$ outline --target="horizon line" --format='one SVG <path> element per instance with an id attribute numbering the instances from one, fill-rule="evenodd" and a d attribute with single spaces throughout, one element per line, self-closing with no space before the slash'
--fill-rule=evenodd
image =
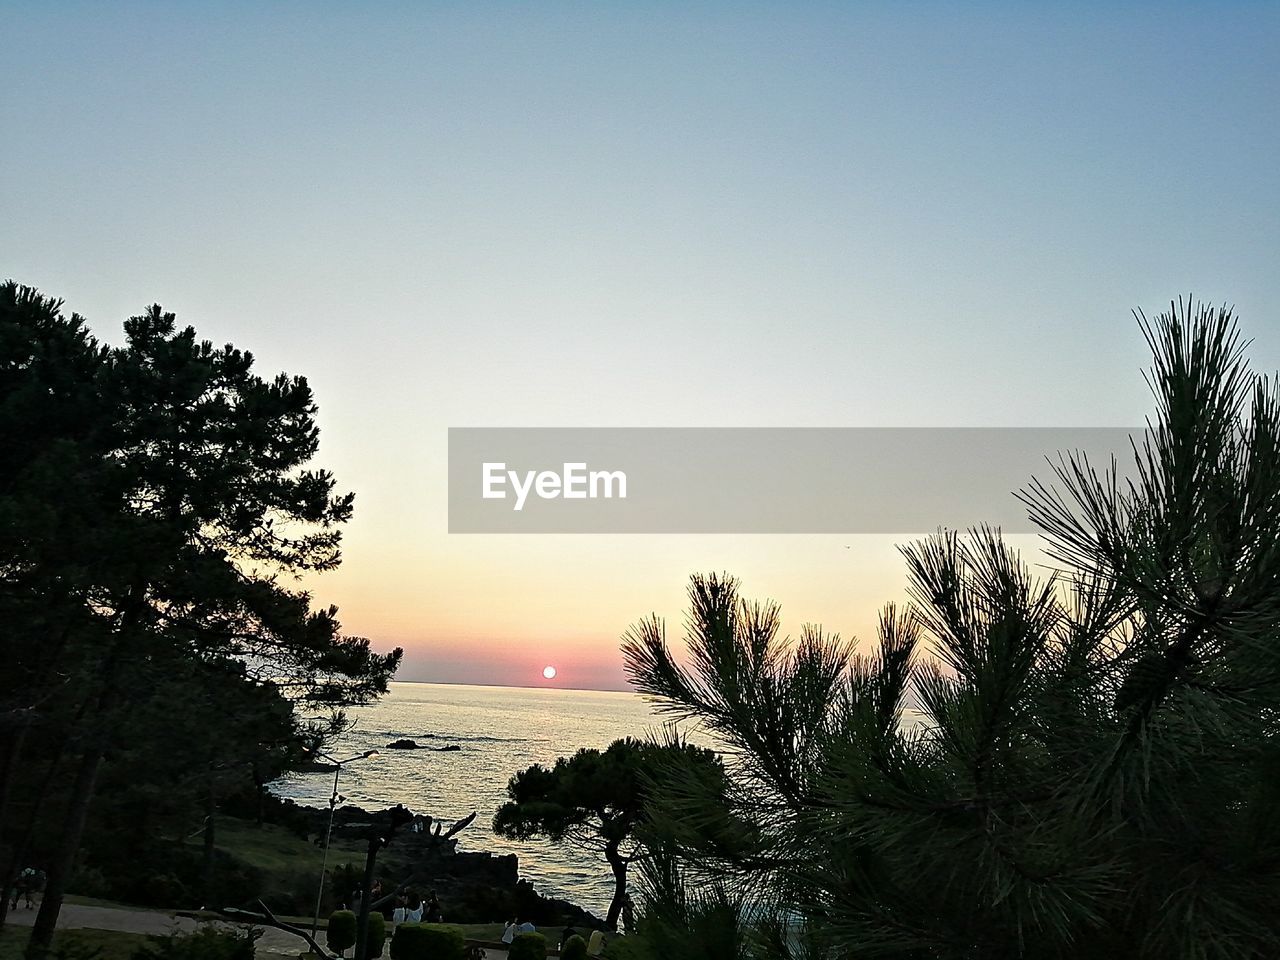
<path id="1" fill-rule="evenodd" d="M 428 685 L 490 687 L 506 689 L 552 690 L 587 692 L 608 692 L 627 693 L 641 696 L 645 695 L 632 687 L 618 688 L 583 687 L 577 686 L 557 685 L 550 683 L 543 685 L 492 682 L 488 683 L 479 683 L 460 681 L 434 680 L 413 680 L 393 678 L 389 683 L 414 683 Z"/>

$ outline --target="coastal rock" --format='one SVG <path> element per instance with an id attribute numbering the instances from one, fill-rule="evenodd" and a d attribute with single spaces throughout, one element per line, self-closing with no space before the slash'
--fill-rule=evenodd
<path id="1" fill-rule="evenodd" d="M 518 915 L 538 925 L 558 929 L 567 923 L 593 930 L 603 922 L 574 903 L 541 895 L 528 880 L 521 879 L 517 855 L 475 851 L 458 852 L 458 837 L 436 834 L 437 819 L 422 813 L 406 827 L 397 832 L 378 858 L 378 875 L 393 885 L 411 877 L 417 891 L 435 890 L 441 898 L 447 921 L 461 923 L 488 923 Z M 267 821 L 285 825 L 320 845 L 328 830 L 329 809 L 306 806 L 269 794 L 264 811 Z M 359 843 L 367 839 L 370 827 L 382 822 L 389 811 L 368 811 L 348 803 L 333 810 L 333 837 Z M 443 821 L 456 826 L 464 821 Z M 420 821 L 421 829 L 412 829 Z"/>
<path id="2" fill-rule="evenodd" d="M 424 747 L 413 740 L 408 738 L 400 738 L 386 745 L 386 749 L 409 750 L 423 749 Z"/>

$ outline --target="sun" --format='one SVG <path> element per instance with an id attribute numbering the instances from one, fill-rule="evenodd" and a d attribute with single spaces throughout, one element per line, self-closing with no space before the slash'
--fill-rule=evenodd
<path id="1" fill-rule="evenodd" d="M 548 665 L 544 667 L 542 673 L 543 677 L 548 680 L 554 679 L 557 675 L 557 670 L 554 666 Z"/>

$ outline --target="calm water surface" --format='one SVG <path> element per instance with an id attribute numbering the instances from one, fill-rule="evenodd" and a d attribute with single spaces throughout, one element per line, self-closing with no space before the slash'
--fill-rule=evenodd
<path id="1" fill-rule="evenodd" d="M 378 748 L 380 756 L 345 766 L 338 790 L 352 803 L 368 808 L 397 804 L 446 820 L 455 820 L 477 811 L 477 820 L 459 835 L 459 849 L 519 854 L 521 875 L 533 881 L 542 893 L 566 898 L 603 915 L 610 899 L 611 881 L 606 863 L 594 852 L 541 842 L 512 842 L 493 834 L 490 826 L 496 809 L 506 798 L 506 784 L 514 773 L 536 762 L 548 765 L 582 747 L 605 747 L 615 739 L 657 731 L 662 722 L 645 700 L 632 693 L 411 683 L 397 682 L 379 703 L 350 712 L 356 726 L 337 745 L 333 755 L 343 757 Z M 333 773 L 298 774 L 272 786 L 276 793 L 314 806 L 328 806 Z M 462 749 L 451 752 L 386 750 L 388 742 L 404 737 L 435 748 L 454 743 Z"/>

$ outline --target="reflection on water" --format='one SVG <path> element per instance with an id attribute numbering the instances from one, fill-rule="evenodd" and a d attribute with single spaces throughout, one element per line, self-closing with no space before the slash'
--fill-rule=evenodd
<path id="1" fill-rule="evenodd" d="M 541 842 L 513 842 L 494 835 L 489 826 L 497 808 L 506 798 L 506 783 L 515 772 L 536 762 L 548 765 L 582 747 L 603 747 L 623 736 L 641 737 L 660 728 L 661 720 L 641 697 L 629 693 L 408 683 L 393 683 L 390 694 L 372 706 L 351 711 L 356 726 L 333 748 L 343 757 L 377 748 L 381 755 L 345 766 L 338 789 L 352 804 L 377 808 L 398 803 L 448 821 L 478 811 L 477 821 L 459 835 L 459 849 L 519 854 L 521 875 L 533 881 L 543 894 L 563 897 L 603 915 L 613 889 L 607 865 L 594 852 Z M 333 773 L 298 774 L 272 785 L 277 794 L 316 806 L 328 806 Z M 405 737 L 434 748 L 457 744 L 459 751 L 386 750 L 387 743 Z"/>

